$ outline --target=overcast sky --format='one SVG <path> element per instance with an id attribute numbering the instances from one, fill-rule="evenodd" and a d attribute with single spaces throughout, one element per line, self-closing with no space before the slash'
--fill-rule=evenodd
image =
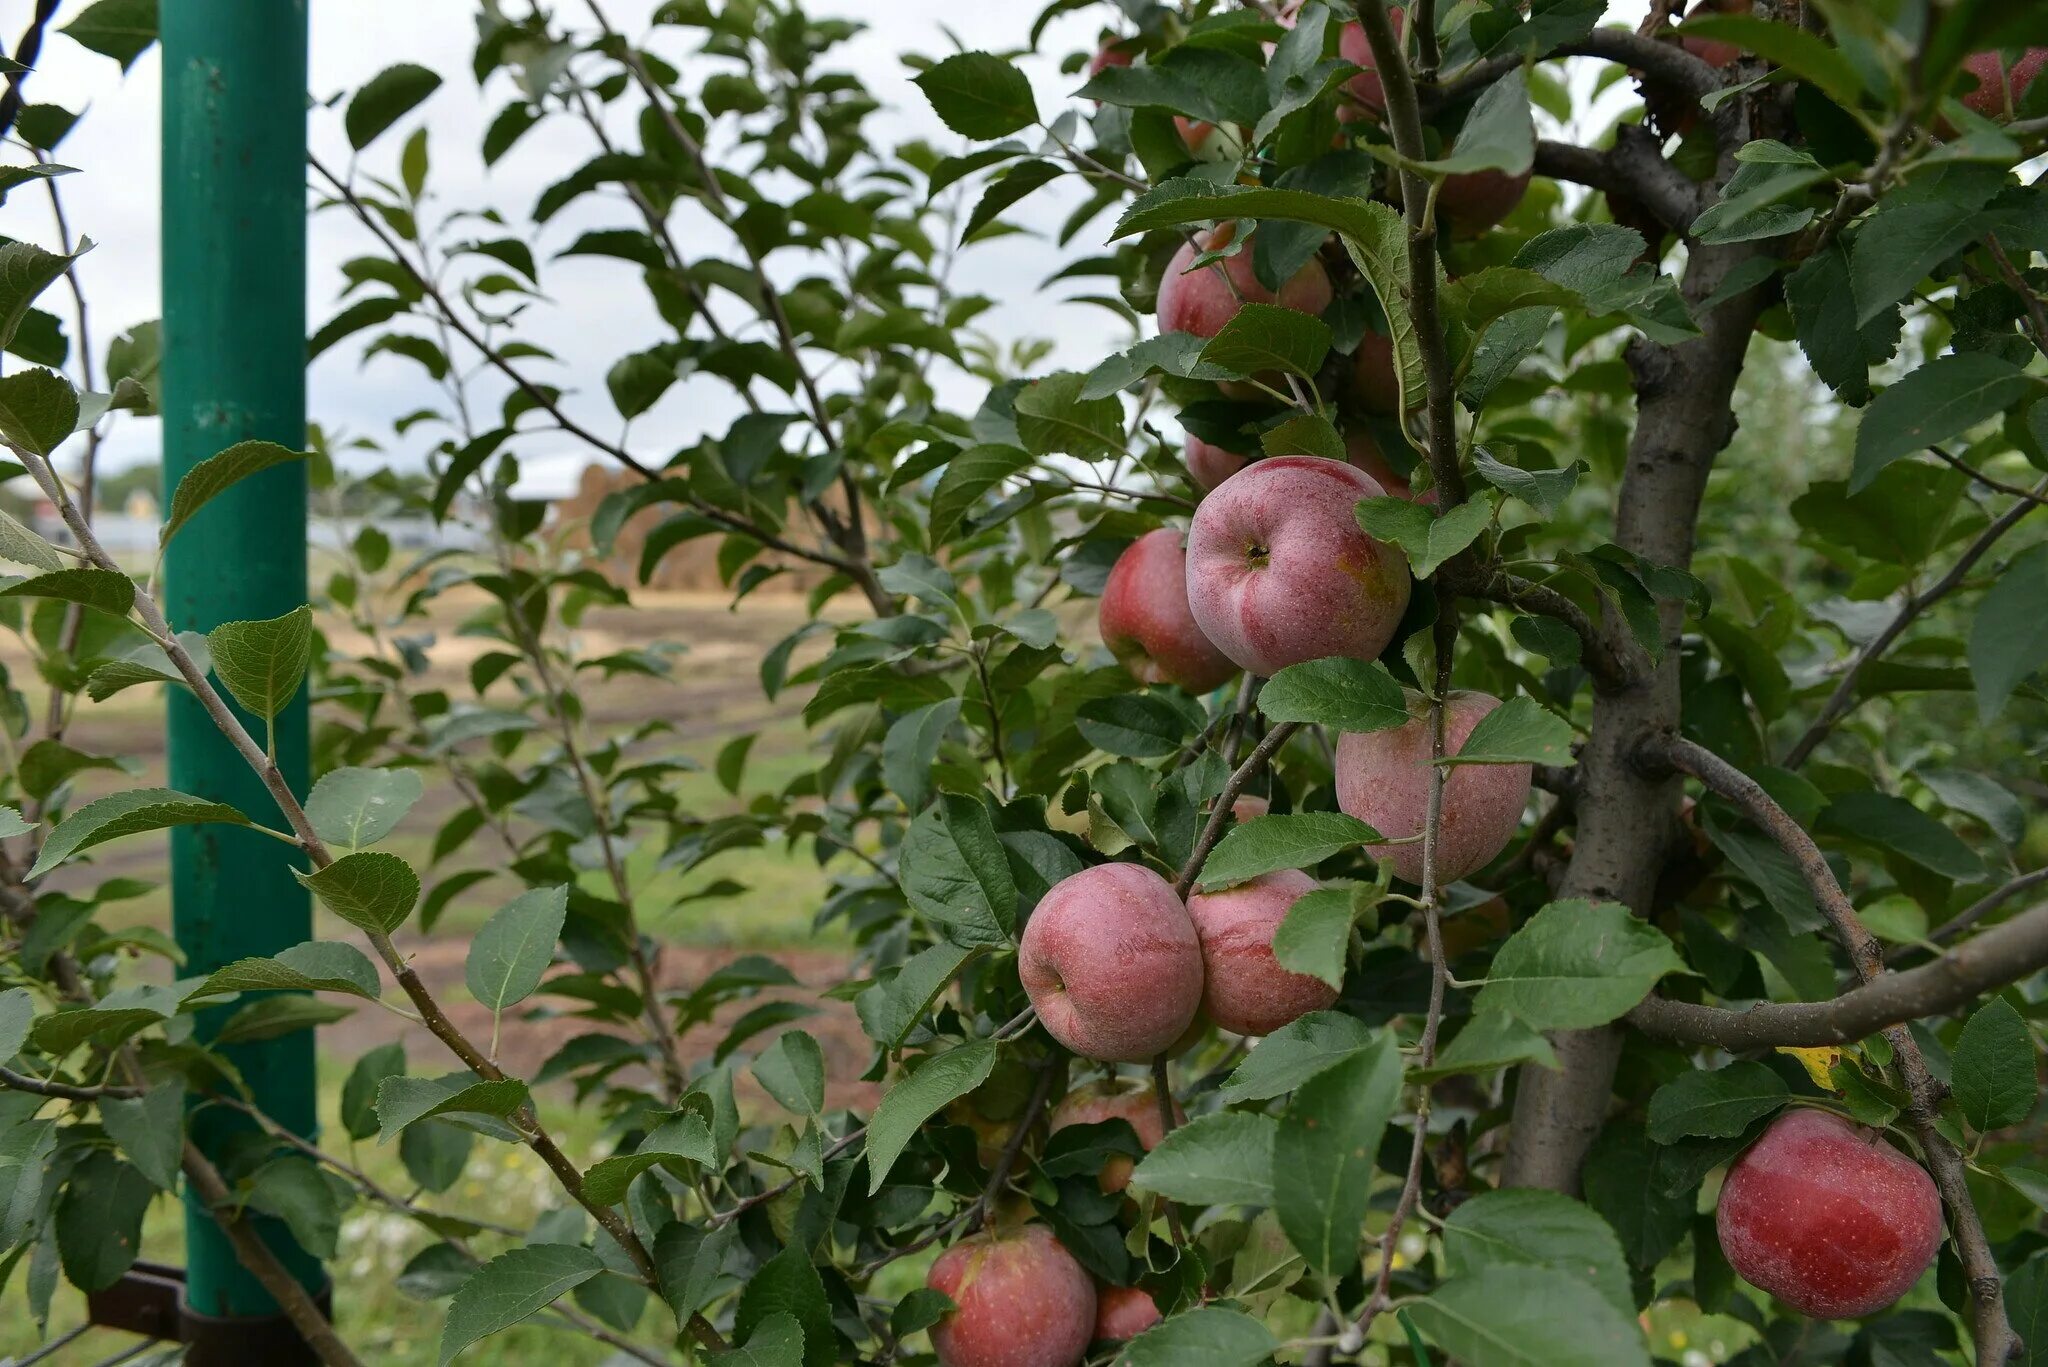
<path id="1" fill-rule="evenodd" d="M 480 97 L 468 70 L 475 33 L 473 0 L 311 0 L 311 87 L 316 100 L 354 89 L 391 63 L 415 61 L 443 73 L 447 84 L 423 107 L 364 153 L 363 170 L 391 176 L 406 133 L 423 121 L 429 130 L 433 191 L 442 207 L 500 207 L 519 222 L 543 189 L 593 153 L 589 131 L 562 118 L 541 125 L 493 168 L 483 167 L 478 148 L 484 126 L 511 94 L 502 75 Z M 159 52 L 152 48 L 124 77 L 114 62 L 53 34 L 27 87 L 28 100 L 88 109 L 58 157 L 81 171 L 61 184 L 71 225 L 100 244 L 82 263 L 97 351 L 118 331 L 159 315 Z M 552 220 L 535 246 L 549 298 L 535 310 L 530 332 L 569 362 L 543 377 L 571 391 L 569 410 L 607 436 L 620 430 L 602 380 L 612 362 L 665 336 L 629 265 L 597 259 L 546 260 L 588 227 L 639 226 L 630 205 L 616 193 L 588 196 Z M 934 119 L 901 58 L 907 52 L 943 55 L 955 46 L 994 50 L 1021 47 L 1042 0 L 962 4 L 957 0 L 812 0 L 811 13 L 858 19 L 867 30 L 833 54 L 833 65 L 854 72 L 889 110 L 868 124 L 880 142 L 923 137 L 950 151 L 965 146 Z M 1085 280 L 1039 289 L 1063 261 L 1098 251 L 1106 215 L 1065 252 L 1050 239 L 1079 193 L 1041 194 L 1008 218 L 1038 231 L 977 245 L 961 255 L 953 286 L 1000 301 L 980 325 L 1003 338 L 1045 337 L 1057 343 L 1056 361 L 1084 368 L 1129 339 L 1127 326 L 1099 307 L 1065 301 L 1100 284 Z M 435 391 L 413 363 L 384 355 L 362 364 L 360 337 L 327 352 L 309 371 L 309 416 L 335 431 L 390 440 L 390 420 L 432 400 Z M 707 432 L 721 432 L 740 409 L 722 382 L 703 378 L 678 385 L 631 429 L 631 446 L 659 460 Z M 334 210 L 312 218 L 309 230 L 308 318 L 314 328 L 335 310 L 342 262 L 370 248 L 359 225 Z M 1062 55 L 1091 47 L 1109 6 L 1056 19 L 1026 63 L 1044 112 L 1059 109 L 1077 83 L 1057 70 Z M 46 197 L 23 187 L 0 208 L 0 232 L 48 244 L 54 236 Z M 109 445 L 114 464 L 157 457 L 156 423 L 126 422 Z M 349 160 L 338 110 L 315 109 L 311 117 L 312 148 L 332 166 Z M 611 0 L 610 18 L 640 36 L 658 0 Z M 701 30 L 665 27 L 649 44 L 678 61 L 699 43 Z M 33 0 L 0 0 L 0 35 L 10 46 L 27 22 Z M 420 431 L 394 446 L 394 462 L 415 465 L 433 438 Z M 1610 0 L 1608 21 L 1636 21 L 1645 0 Z M 737 258 L 734 245 L 713 227 L 702 240 L 702 252 Z M 949 397 L 972 405 L 971 388 L 963 380 Z M 82 0 L 65 0 L 58 22 L 82 8 Z M 564 0 L 562 14 L 579 18 L 576 0 Z M 685 252 L 700 250 L 686 232 Z"/>

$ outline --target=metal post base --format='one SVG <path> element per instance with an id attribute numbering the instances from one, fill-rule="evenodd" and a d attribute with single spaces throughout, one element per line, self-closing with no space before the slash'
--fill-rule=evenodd
<path id="1" fill-rule="evenodd" d="M 185 1301 L 186 1275 L 183 1268 L 139 1261 L 117 1284 L 87 1298 L 92 1324 L 122 1330 L 157 1340 L 185 1343 L 187 1367 L 318 1367 L 319 1359 L 286 1317 L 215 1317 L 196 1310 Z M 332 1318 L 332 1285 L 319 1290 L 314 1300 L 324 1318 Z"/>

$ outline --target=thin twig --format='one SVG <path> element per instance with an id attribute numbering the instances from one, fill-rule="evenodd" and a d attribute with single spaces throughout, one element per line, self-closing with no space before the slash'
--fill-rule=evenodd
<path id="1" fill-rule="evenodd" d="M 1926 448 L 1936 457 L 1965 475 L 1978 484 L 1995 492 L 2038 504 L 2048 505 L 2048 497 L 2021 486 L 2002 481 L 1969 464 L 1939 445 Z"/>
<path id="2" fill-rule="evenodd" d="M 1194 885 L 1207 856 L 1221 837 L 1225 821 L 1238 797 L 1249 783 L 1273 758 L 1299 728 L 1300 723 L 1288 722 L 1275 726 L 1232 775 L 1212 805 L 1209 817 L 1186 864 L 1182 868 L 1174 885 L 1176 895 L 1185 898 Z"/>
<path id="3" fill-rule="evenodd" d="M 82 1086 L 41 1079 L 0 1067 L 0 1089 L 7 1089 L 49 1098 L 85 1102 L 95 1102 L 106 1099 L 133 1099 L 147 1094 L 144 1088 L 115 1085 Z"/>

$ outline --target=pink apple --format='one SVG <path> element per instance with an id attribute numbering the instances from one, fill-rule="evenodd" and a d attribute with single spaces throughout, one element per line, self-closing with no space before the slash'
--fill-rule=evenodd
<path id="1" fill-rule="evenodd" d="M 1049 1128 L 1052 1133 L 1072 1125 L 1103 1123 L 1117 1118 L 1129 1122 L 1143 1149 L 1149 1152 L 1164 1138 L 1165 1130 L 1159 1108 L 1156 1090 L 1149 1080 L 1122 1078 L 1090 1085 L 1069 1093 L 1050 1114 Z M 1126 1190 L 1135 1166 L 1134 1160 L 1120 1154 L 1107 1160 L 1097 1177 L 1102 1191 L 1112 1193 Z M 1177 1125 L 1185 1118 L 1177 1102 L 1174 1107 Z"/>
<path id="2" fill-rule="evenodd" d="M 1240 824 L 1268 814 L 1270 810 L 1270 800 L 1265 797 L 1245 793 L 1236 799 L 1232 807 L 1232 818 Z"/>
<path id="3" fill-rule="evenodd" d="M 1367 412 L 1393 416 L 1401 411 L 1402 398 L 1392 339 L 1389 335 L 1368 329 L 1363 334 L 1354 353 L 1351 371 L 1352 394 Z M 1414 402 L 1419 407 L 1421 395 L 1415 395 Z"/>
<path id="4" fill-rule="evenodd" d="M 1189 603 L 1201 631 L 1240 667 L 1265 677 L 1290 664 L 1333 656 L 1373 659 L 1387 646 L 1406 609 L 1412 587 L 1406 561 L 1399 552 L 1366 536 L 1353 517 L 1357 502 L 1385 494 L 1379 482 L 1349 464 L 1316 457 L 1292 456 L 1262 460 L 1230 478 L 1201 503 L 1193 519 L 1188 544 Z"/>
<path id="5" fill-rule="evenodd" d="M 1880 1134 L 1819 1110 L 1796 1108 L 1783 1113 L 1730 1168 L 1719 1197 L 1716 1221 L 1721 1246 L 1732 1268 L 1747 1281 L 1817 1320 L 1861 1318 L 1891 1305 L 1915 1285 L 1935 1257 L 1943 1236 L 1943 1208 L 1936 1188 L 1923 1168 L 1885 1142 Z"/>
<path id="6" fill-rule="evenodd" d="M 1198 160 L 1215 163 L 1235 162 L 1243 155 L 1245 148 L 1244 137 L 1238 128 L 1175 116 L 1174 123 L 1183 143 Z"/>
<path id="7" fill-rule="evenodd" d="M 1134 63 L 1135 53 L 1115 39 L 1113 35 L 1105 33 L 1100 47 L 1086 68 L 1087 75 L 1091 77 L 1110 67 L 1130 67 Z"/>
<path id="8" fill-rule="evenodd" d="M 1369 121 L 1377 123 L 1383 120 L 1386 107 L 1384 88 L 1375 57 L 1362 24 L 1354 22 L 1345 24 L 1339 33 L 1339 57 L 1363 69 L 1345 84 L 1349 100 L 1339 111 L 1339 119 L 1348 122 Z M 1397 6 L 1388 10 L 1396 40 L 1405 39 L 1405 10 Z"/>
<path id="9" fill-rule="evenodd" d="M 1136 1337 L 1159 1322 L 1162 1318 L 1158 1307 L 1150 1294 L 1137 1287 L 1104 1287 L 1098 1293 L 1098 1308 L 1094 1335 L 1097 1342 L 1124 1342 Z"/>
<path id="10" fill-rule="evenodd" d="M 1277 295 L 1258 282 L 1253 267 L 1253 244 L 1248 236 L 1240 250 L 1218 263 L 1190 273 L 1197 252 L 1195 242 L 1184 243 L 1168 264 L 1158 292 L 1157 311 L 1161 332 L 1185 331 L 1203 337 L 1214 337 L 1237 313 L 1244 302 L 1273 304 L 1317 316 L 1329 307 L 1334 297 L 1329 277 L 1320 262 L 1312 258 L 1283 285 Z M 1228 224 L 1197 235 L 1204 251 L 1229 245 L 1234 227 Z"/>
<path id="11" fill-rule="evenodd" d="M 1205 974 L 1203 1011 L 1218 1027 L 1242 1035 L 1264 1037 L 1310 1011 L 1326 1009 L 1339 995 L 1322 980 L 1285 969 L 1278 963 L 1272 948 L 1273 935 L 1295 901 L 1318 886 L 1305 872 L 1289 870 L 1268 874 L 1247 883 L 1213 892 L 1198 892 L 1189 899 L 1189 910 L 1202 945 Z"/>
<path id="12" fill-rule="evenodd" d="M 1501 222 L 1520 204 L 1531 182 L 1531 171 L 1513 177 L 1498 169 L 1447 176 L 1438 196 L 1437 212 L 1448 222 L 1454 236 L 1467 238 L 1477 236 Z"/>
<path id="13" fill-rule="evenodd" d="M 1999 122 L 2009 122 L 2034 80 L 2048 63 L 2048 48 L 2029 48 L 2008 68 L 2000 51 L 1986 51 L 1969 54 L 1961 63 L 1966 76 L 1958 78 L 1958 86 L 1967 85 L 1970 77 L 1975 77 L 1975 88 L 1959 95 L 1961 102 L 1979 114 Z"/>
<path id="14" fill-rule="evenodd" d="M 1411 500 L 1414 496 L 1409 482 L 1393 470 L 1371 433 L 1362 428 L 1355 427 L 1347 431 L 1345 438 L 1348 462 L 1367 474 L 1380 484 L 1387 494 Z"/>
<path id="15" fill-rule="evenodd" d="M 1694 56 L 1713 68 L 1724 69 L 1733 65 L 1743 55 L 1740 46 L 1722 40 L 1683 36 L 1683 25 L 1680 29 L 1682 46 Z M 1748 15 L 1751 11 L 1750 0 L 1707 0 L 1695 7 L 1694 18 L 1718 14 Z"/>
<path id="16" fill-rule="evenodd" d="M 1406 694 L 1411 721 L 1389 730 L 1342 735 L 1336 750 L 1336 789 L 1340 807 L 1391 840 L 1417 837 L 1409 843 L 1379 847 L 1375 852 L 1401 879 L 1420 884 L 1423 870 L 1422 834 L 1426 823 L 1432 766 L 1428 706 L 1422 695 L 1411 690 Z M 1451 766 L 1445 784 L 1436 869 L 1440 885 L 1468 876 L 1491 862 L 1516 834 L 1531 790 L 1531 768 L 1524 764 Z M 1446 709 L 1446 754 L 1456 755 L 1480 720 L 1501 705 L 1497 698 L 1471 690 L 1451 693 Z"/>
<path id="17" fill-rule="evenodd" d="M 925 1284 L 949 1296 L 957 1307 L 929 1331 L 941 1367 L 1075 1367 L 1083 1360 L 1097 1319 L 1097 1295 L 1088 1274 L 1046 1226 L 1033 1224 L 1006 1234 L 984 1233 L 959 1242 L 937 1257 Z"/>
<path id="18" fill-rule="evenodd" d="M 1145 1062 L 1167 1049 L 1187 1030 L 1199 1008 L 1202 989 L 1201 949 L 1184 903 L 1162 876 L 1138 864 L 1114 863 L 1090 867 L 1055 884 L 1032 912 L 1020 943 L 1018 967 L 1021 981 L 1046 1030 L 1065 1047 L 1084 1057 L 1113 1062 Z"/>
<path id="19" fill-rule="evenodd" d="M 1195 623 L 1188 604 L 1183 536 L 1178 530 L 1163 528 L 1145 534 L 1124 551 L 1111 570 L 1099 606 L 1099 628 L 1104 643 L 1138 681 L 1149 684 L 1174 683 L 1193 693 L 1205 693 L 1220 686 L 1238 671 L 1202 633 Z"/>
<path id="20" fill-rule="evenodd" d="M 1192 482 L 1205 493 L 1214 489 L 1230 476 L 1250 463 L 1253 457 L 1237 453 L 1188 434 L 1184 446 L 1184 454 Z"/>

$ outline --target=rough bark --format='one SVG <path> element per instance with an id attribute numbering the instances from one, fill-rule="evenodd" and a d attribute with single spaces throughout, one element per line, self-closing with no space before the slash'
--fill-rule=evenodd
<path id="1" fill-rule="evenodd" d="M 1698 511 L 1712 461 L 1733 435 L 1732 395 L 1763 300 L 1752 289 L 1698 319 L 1704 336 L 1670 347 L 1637 338 L 1626 351 L 1638 398 L 1638 417 L 1616 511 L 1616 544 L 1657 564 L 1684 568 L 1692 558 Z M 1573 857 L 1559 889 L 1560 897 L 1618 901 L 1647 914 L 1675 822 L 1679 786 L 1675 778 L 1646 778 L 1633 758 L 1642 738 L 1676 730 L 1680 712 L 1679 641 L 1684 604 L 1661 603 L 1664 645 L 1661 661 L 1647 678 L 1619 691 L 1596 694 L 1590 740 L 1580 757 L 1578 814 Z M 1520 1074 L 1502 1184 L 1577 1192 L 1582 1159 L 1604 1122 L 1622 1037 L 1616 1027 L 1554 1035 L 1560 1070 L 1525 1065 Z M 1681 286 L 1689 304 L 1698 305 L 1756 248 L 1694 248 Z"/>

